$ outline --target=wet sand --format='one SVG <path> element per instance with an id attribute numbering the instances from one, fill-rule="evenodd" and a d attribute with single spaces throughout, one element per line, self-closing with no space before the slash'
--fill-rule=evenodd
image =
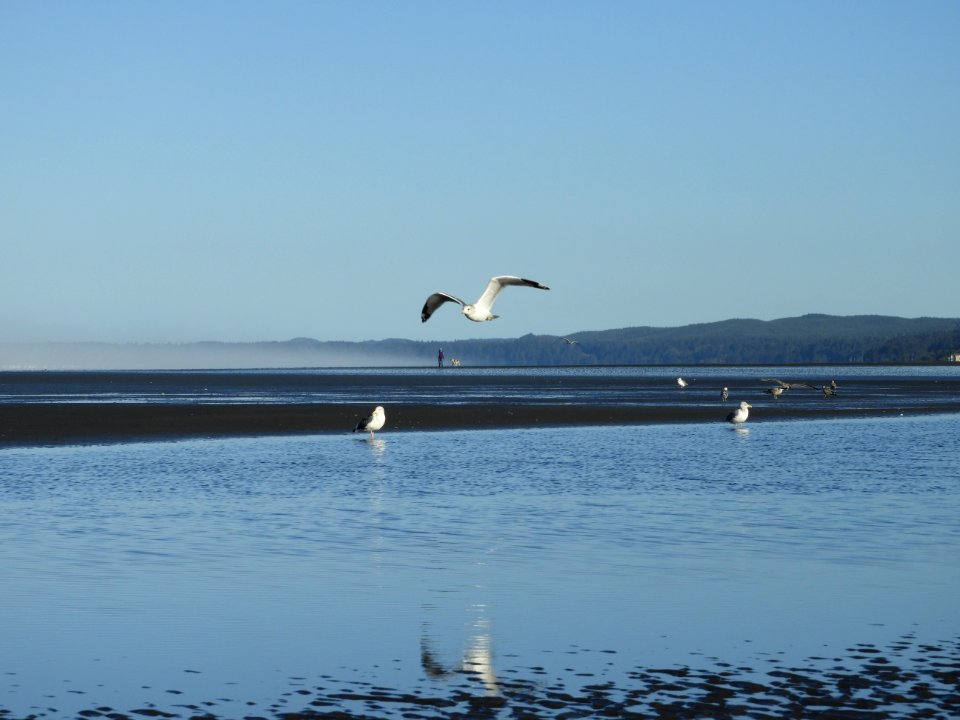
<path id="1" fill-rule="evenodd" d="M 799 664 L 787 663 L 772 655 L 758 666 L 735 666 L 718 658 L 701 658 L 700 663 L 658 667 L 631 667 L 624 682 L 617 683 L 588 671 L 558 678 L 539 665 L 516 668 L 496 679 L 475 671 L 458 672 L 441 683 L 424 684 L 410 691 L 329 675 L 289 678 L 290 689 L 274 702 L 246 701 L 247 717 L 275 720 L 405 718 L 456 720 L 466 718 L 590 718 L 603 717 L 674 720 L 708 720 L 801 718 L 821 720 L 862 720 L 957 717 L 960 707 L 960 640 L 955 638 L 935 643 L 918 642 L 913 635 L 906 635 L 885 647 L 863 642 L 840 653 L 808 658 Z M 219 714 L 220 706 L 242 700 L 242 688 L 233 688 L 240 696 L 200 700 L 184 697 L 180 690 L 166 690 L 180 699 L 172 703 L 154 704 L 123 711 L 101 704 L 69 715 L 73 717 L 132 720 L 139 717 L 217 719 L 236 716 Z M 49 696 L 26 718 L 0 708 L 0 719 L 62 717 Z M 611 665 L 623 662 L 617 652 L 602 650 Z M 580 649 L 567 655 L 596 652 Z"/>
<path id="2" fill-rule="evenodd" d="M 332 433 L 347 433 L 372 410 L 372 405 L 342 404 L 173 404 L 141 403 L 0 403 L 0 445 L 54 445 L 172 439 Z M 449 430 L 575 426 L 610 426 L 661 423 L 722 422 L 730 408 L 724 406 L 682 405 L 669 406 L 557 404 L 470 404 L 464 405 L 394 404 L 387 407 L 387 424 L 380 433 L 416 430 Z M 786 403 L 753 411 L 749 423 L 809 418 L 874 416 L 960 411 L 959 403 L 891 408 L 855 408 L 831 407 L 828 403 L 813 407 L 798 407 Z"/>

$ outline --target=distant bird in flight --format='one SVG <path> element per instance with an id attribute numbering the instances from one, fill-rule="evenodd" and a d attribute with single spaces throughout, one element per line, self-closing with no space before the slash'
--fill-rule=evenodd
<path id="1" fill-rule="evenodd" d="M 475 303 L 469 304 L 454 296 L 443 292 L 434 293 L 428 297 L 422 309 L 421 316 L 422 322 L 426 322 L 439 306 L 447 302 L 456 302 L 462 306 L 461 313 L 470 320 L 477 322 L 490 321 L 500 316 L 492 314 L 492 307 L 498 295 L 505 286 L 516 285 L 548 290 L 549 288 L 535 281 L 513 276 L 494 276 L 489 282 L 483 293 Z"/>
<path id="2" fill-rule="evenodd" d="M 578 341 L 568 338 L 564 337 L 563 339 L 562 337 L 563 342 L 568 345 L 578 345 L 579 343 Z"/>
<path id="3" fill-rule="evenodd" d="M 720 396 L 722 401 L 726 401 L 728 398 L 729 393 L 727 387 L 723 387 L 720 393 Z"/>
<path id="4" fill-rule="evenodd" d="M 383 406 L 377 406 L 370 415 L 361 420 L 354 429 L 353 432 L 364 431 L 369 431 L 372 440 L 374 437 L 374 432 L 379 430 L 385 425 L 385 412 Z"/>
<path id="5" fill-rule="evenodd" d="M 741 401 L 738 409 L 728 414 L 726 418 L 726 421 L 733 424 L 738 424 L 743 423 L 747 420 L 749 413 L 749 409 L 753 407 L 745 401 Z"/>
<path id="6" fill-rule="evenodd" d="M 800 382 L 794 383 L 788 383 L 775 378 L 762 378 L 761 382 L 772 382 L 774 383 L 783 390 L 789 390 L 795 387 L 805 387 L 811 389 L 816 389 L 815 387 L 807 383 Z"/>
<path id="7" fill-rule="evenodd" d="M 688 386 L 688 382 L 683 379 L 682 377 L 678 377 L 676 382 L 680 389 L 684 389 Z"/>

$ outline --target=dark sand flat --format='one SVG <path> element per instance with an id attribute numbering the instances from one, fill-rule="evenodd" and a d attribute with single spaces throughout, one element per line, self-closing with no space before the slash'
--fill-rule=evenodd
<path id="1" fill-rule="evenodd" d="M 372 406 L 352 404 L 172 404 L 140 403 L 0 403 L 0 445 L 54 445 L 214 437 L 349 433 L 359 420 L 370 412 Z M 397 404 L 387 405 L 387 424 L 380 433 L 417 430 L 450 430 L 576 426 L 605 426 L 699 422 L 723 422 L 728 410 L 722 406 L 685 405 L 657 406 L 625 405 L 468 404 L 460 405 Z M 933 412 L 960 412 L 960 402 L 932 406 L 857 408 L 835 407 L 827 403 L 814 407 L 798 407 L 785 403 L 753 410 L 749 423 L 777 420 L 910 414 Z"/>

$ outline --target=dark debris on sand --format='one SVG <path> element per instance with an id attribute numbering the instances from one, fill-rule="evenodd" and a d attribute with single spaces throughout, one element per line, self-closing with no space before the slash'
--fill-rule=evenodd
<path id="1" fill-rule="evenodd" d="M 527 668 L 537 679 L 498 680 L 493 690 L 472 673 L 457 673 L 459 680 L 443 694 L 428 696 L 419 691 L 404 692 L 355 681 L 341 683 L 339 689 L 298 687 L 270 706 L 270 713 L 255 712 L 235 717 L 250 720 L 346 720 L 396 718 L 407 720 L 450 720 L 491 718 L 572 720 L 578 718 L 639 718 L 655 720 L 735 719 L 772 720 L 791 718 L 814 720 L 950 719 L 960 717 L 960 638 L 936 644 L 921 644 L 909 634 L 884 649 L 865 643 L 847 649 L 845 657 L 811 658 L 797 667 L 783 667 L 771 659 L 772 669 L 760 670 L 717 662 L 713 668 L 678 667 L 637 668 L 627 673 L 624 686 L 605 681 L 572 688 L 564 678 L 551 682 L 533 668 Z M 145 718 L 183 718 L 191 720 L 222 720 L 212 711 L 215 701 L 160 709 L 153 706 L 121 712 L 103 706 L 76 713 L 77 717 L 134 720 Z M 49 707 L 19 718 L 0 708 L 1 720 L 29 720 L 62 717 Z M 324 675 L 326 685 L 337 682 Z"/>

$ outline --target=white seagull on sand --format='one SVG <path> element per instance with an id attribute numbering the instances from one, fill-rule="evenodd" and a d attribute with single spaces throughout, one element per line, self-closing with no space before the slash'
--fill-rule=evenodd
<path id="1" fill-rule="evenodd" d="M 372 440 L 374 436 L 374 432 L 381 429 L 385 423 L 385 412 L 383 406 L 377 406 L 370 415 L 361 420 L 354 429 L 353 432 L 364 431 L 369 431 Z"/>
<path id="2" fill-rule="evenodd" d="M 726 418 L 727 422 L 734 424 L 739 424 L 744 422 L 747 420 L 749 413 L 749 409 L 753 407 L 745 401 L 741 401 L 738 409 L 728 414 Z"/>
<path id="3" fill-rule="evenodd" d="M 503 287 L 511 285 L 524 286 L 546 290 L 550 289 L 535 281 L 514 276 L 494 276 L 489 282 L 485 290 L 478 300 L 471 305 L 452 295 L 441 292 L 434 293 L 428 297 L 422 309 L 421 316 L 422 322 L 426 322 L 439 306 L 447 302 L 456 302 L 462 306 L 462 314 L 472 321 L 481 322 L 492 320 L 498 317 L 492 313 L 493 304 Z"/>

